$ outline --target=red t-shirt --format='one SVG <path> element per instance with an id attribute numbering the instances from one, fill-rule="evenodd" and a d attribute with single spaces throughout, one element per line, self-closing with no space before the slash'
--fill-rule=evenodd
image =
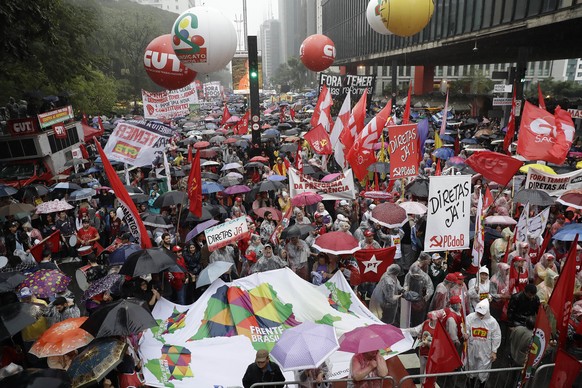
<path id="1" fill-rule="evenodd" d="M 77 238 L 80 245 L 89 245 L 93 246 L 96 242 L 92 242 L 91 244 L 83 244 L 82 241 L 85 240 L 92 240 L 98 237 L 100 235 L 95 227 L 89 226 L 89 228 L 85 230 L 86 229 L 82 228 L 77 232 Z"/>

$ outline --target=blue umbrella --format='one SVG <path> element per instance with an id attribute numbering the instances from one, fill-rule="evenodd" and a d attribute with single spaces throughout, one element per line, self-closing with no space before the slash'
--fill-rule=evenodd
<path id="1" fill-rule="evenodd" d="M 445 135 L 447 134 L 441 136 L 441 140 L 446 142 L 453 143 L 455 142 L 454 138 L 449 135 Z"/>
<path id="2" fill-rule="evenodd" d="M 108 257 L 109 261 L 109 265 L 113 266 L 114 265 L 123 265 L 129 255 L 133 253 L 141 250 L 141 247 L 137 244 L 132 243 L 126 244 L 121 246 L 112 252 Z"/>
<path id="3" fill-rule="evenodd" d="M 267 178 L 267 179 L 271 181 L 283 181 L 287 179 L 287 177 L 279 175 L 272 175 Z"/>
<path id="4" fill-rule="evenodd" d="M 212 219 L 207 221 L 206 221 L 199 224 L 195 227 L 188 233 L 186 237 L 186 241 L 190 241 L 198 235 L 202 233 L 206 229 L 211 227 L 214 226 L 219 223 L 219 221 Z"/>
<path id="5" fill-rule="evenodd" d="M 467 144 L 478 144 L 478 141 L 476 139 L 472 138 L 465 138 L 461 140 L 462 143 Z"/>
<path id="6" fill-rule="evenodd" d="M 224 190 L 224 187 L 214 182 L 210 182 L 204 181 L 202 184 L 202 194 L 209 194 L 219 192 Z"/>
<path id="7" fill-rule="evenodd" d="M 95 173 L 101 172 L 104 171 L 100 168 L 96 166 L 93 166 L 83 172 L 83 176 L 84 175 Z"/>
<path id="8" fill-rule="evenodd" d="M 576 223 L 574 224 L 570 224 L 563 227 L 552 237 L 555 239 L 561 241 L 574 241 L 577 235 L 582 235 L 582 224 Z"/>
<path id="9" fill-rule="evenodd" d="M 268 129 L 264 131 L 263 135 L 272 135 L 279 136 L 280 134 L 280 133 L 277 129 L 271 128 L 273 129 Z"/>
<path id="10" fill-rule="evenodd" d="M 90 188 L 82 188 L 84 189 L 79 189 L 72 192 L 67 200 L 72 201 L 78 201 L 87 200 L 93 197 L 96 193 L 94 189 Z"/>
<path id="11" fill-rule="evenodd" d="M 5 197 L 11 196 L 17 193 L 19 191 L 18 190 L 10 186 L 0 184 L 0 198 Z"/>
<path id="12" fill-rule="evenodd" d="M 447 160 L 454 155 L 454 149 L 442 147 L 437 149 L 433 152 L 433 156 L 440 159 Z"/>

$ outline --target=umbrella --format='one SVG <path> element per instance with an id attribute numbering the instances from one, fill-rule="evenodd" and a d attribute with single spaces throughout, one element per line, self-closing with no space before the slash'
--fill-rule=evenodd
<path id="1" fill-rule="evenodd" d="M 137 244 L 131 243 L 129 244 L 125 244 L 114 250 L 108 257 L 109 264 L 110 266 L 119 265 L 123 265 L 128 257 L 133 253 L 141 250 L 141 246 Z"/>
<path id="2" fill-rule="evenodd" d="M 448 164 L 450 165 L 457 166 L 465 164 L 465 159 L 461 157 L 457 156 L 451 156 L 447 161 Z"/>
<path id="3" fill-rule="evenodd" d="M 461 140 L 461 143 L 468 144 L 478 144 L 478 141 L 476 139 L 472 138 L 465 138 Z"/>
<path id="4" fill-rule="evenodd" d="M 8 197 L 13 195 L 17 193 L 19 191 L 11 186 L 3 185 L 4 184 L 0 185 L 0 198 Z"/>
<path id="5" fill-rule="evenodd" d="M 68 200 L 71 201 L 79 201 L 91 199 L 96 193 L 94 189 L 90 188 L 85 188 L 78 190 L 74 191 L 69 195 Z"/>
<path id="6" fill-rule="evenodd" d="M 347 254 L 352 254 L 361 249 L 359 245 L 359 241 L 352 236 L 344 232 L 338 231 L 326 233 L 317 237 L 313 244 L 313 248 L 314 248 L 320 251 L 336 255 Z"/>
<path id="7" fill-rule="evenodd" d="M 84 350 L 73 359 L 67 371 L 71 378 L 73 388 L 77 388 L 91 386 L 95 386 L 100 381 L 118 365 L 121 363 L 126 352 L 127 344 L 122 340 L 111 338 L 93 342 Z"/>
<path id="8" fill-rule="evenodd" d="M 269 162 L 269 158 L 268 157 L 260 156 L 255 156 L 248 160 L 251 162 L 256 162 L 267 163 Z"/>
<path id="9" fill-rule="evenodd" d="M 235 137 L 230 137 L 228 138 L 222 143 L 227 144 L 232 144 L 237 142 L 239 140 Z"/>
<path id="10" fill-rule="evenodd" d="M 237 177 L 229 176 L 223 176 L 225 177 L 221 177 L 218 181 L 219 184 L 226 187 L 230 186 L 239 185 L 242 181 L 242 179 Z"/>
<path id="11" fill-rule="evenodd" d="M 221 171 L 225 171 L 234 169 L 238 169 L 242 168 L 242 165 L 238 163 L 234 162 L 235 163 L 229 163 L 224 165 L 221 169 Z"/>
<path id="12" fill-rule="evenodd" d="M 196 149 L 202 149 L 210 146 L 210 143 L 207 141 L 201 141 L 194 143 L 192 147 Z"/>
<path id="13" fill-rule="evenodd" d="M 546 206 L 554 204 L 554 199 L 547 193 L 543 191 L 534 189 L 522 189 L 516 194 L 514 198 L 514 202 L 524 203 L 522 204 L 530 203 L 531 205 Z"/>
<path id="14" fill-rule="evenodd" d="M 427 210 L 427 208 L 424 204 L 417 202 L 407 201 L 409 202 L 404 202 L 400 203 L 400 207 L 404 208 L 407 214 L 420 215 L 426 214 Z"/>
<path id="15" fill-rule="evenodd" d="M 284 186 L 282 183 L 274 181 L 263 181 L 254 186 L 259 192 L 274 191 L 275 191 Z"/>
<path id="16" fill-rule="evenodd" d="M 210 194 L 222 191 L 224 190 L 224 187 L 214 182 L 207 182 L 203 181 L 202 184 L 202 194 Z"/>
<path id="17" fill-rule="evenodd" d="M 31 388 L 71 388 L 71 380 L 66 370 L 44 368 L 40 369 L 32 368 L 30 369 L 26 369 L 19 373 L 7 377 L 2 380 L 2 385 L 8 387 Z"/>
<path id="18" fill-rule="evenodd" d="M 147 248 L 149 249 L 140 250 L 129 255 L 119 271 L 120 274 L 128 275 L 134 277 L 161 272 L 171 267 L 176 264 L 176 256 L 162 248 Z"/>
<path id="19" fill-rule="evenodd" d="M 209 149 L 205 150 L 200 150 L 200 156 L 203 157 L 207 158 L 214 157 L 217 155 L 217 152 L 213 150 Z"/>
<path id="20" fill-rule="evenodd" d="M 287 177 L 285 176 L 275 174 L 267 177 L 267 180 L 271 181 L 280 182 L 287 180 Z"/>
<path id="21" fill-rule="evenodd" d="M 302 192 L 297 195 L 291 199 L 291 201 L 292 205 L 297 206 L 307 206 L 315 204 L 321 201 L 323 198 L 322 196 L 316 193 L 312 192 Z"/>
<path id="22" fill-rule="evenodd" d="M 340 345 L 339 350 L 352 353 L 363 353 L 388 348 L 405 337 L 400 329 L 388 324 L 373 324 L 367 326 L 359 327 L 344 334 L 339 339 Z"/>
<path id="23" fill-rule="evenodd" d="M 23 329 L 36 321 L 36 317 L 39 312 L 39 306 L 28 303 L 18 302 L 0 306 L 0 340 L 10 337 L 19 332 Z"/>
<path id="24" fill-rule="evenodd" d="M 16 289 L 25 279 L 25 277 L 22 273 L 18 272 L 8 272 L 4 273 L 0 273 L 0 293 L 5 292 L 12 291 Z"/>
<path id="25" fill-rule="evenodd" d="M 147 329 L 158 325 L 149 311 L 136 302 L 126 299 L 120 299 L 120 300 L 106 304 L 100 307 L 95 311 L 91 315 L 80 327 L 91 334 L 96 338 L 115 336 L 128 336 L 133 334 L 137 334 Z"/>
<path id="26" fill-rule="evenodd" d="M 519 171 L 523 173 L 527 174 L 530 168 L 533 168 L 540 171 L 545 172 L 549 174 L 556 175 L 556 172 L 550 167 L 546 165 L 534 163 L 535 164 L 527 164 L 521 167 L 520 167 Z"/>
<path id="27" fill-rule="evenodd" d="M 283 230 L 280 237 L 282 239 L 287 239 L 293 237 L 299 237 L 303 239 L 307 237 L 311 231 L 315 229 L 312 225 L 308 224 L 295 224 L 288 227 Z"/>
<path id="28" fill-rule="evenodd" d="M 171 176 L 178 177 L 184 177 L 185 175 L 184 171 L 180 169 L 177 169 L 173 168 L 170 173 Z"/>
<path id="29" fill-rule="evenodd" d="M 220 177 L 216 174 L 209 172 L 202 172 L 201 175 L 202 178 L 205 179 L 214 180 L 218 180 L 219 178 Z"/>
<path id="30" fill-rule="evenodd" d="M 186 237 L 186 241 L 190 241 L 198 235 L 202 233 L 207 229 L 218 224 L 220 222 L 219 221 L 212 219 L 207 221 L 206 221 L 199 224 L 195 227 L 189 232 L 188 233 Z"/>
<path id="31" fill-rule="evenodd" d="M 263 163 L 259 162 L 250 162 L 243 166 L 246 168 L 257 168 L 262 169 L 265 165 Z"/>
<path id="32" fill-rule="evenodd" d="M 367 170 L 371 172 L 379 173 L 384 174 L 390 173 L 390 164 L 386 162 L 376 162 L 368 166 Z"/>
<path id="33" fill-rule="evenodd" d="M 169 191 L 159 196 L 154 202 L 153 205 L 154 208 L 159 208 L 168 207 L 174 205 L 184 205 L 187 201 L 188 197 L 186 193 L 182 191 Z"/>
<path id="34" fill-rule="evenodd" d="M 212 219 L 215 216 L 209 211 L 208 207 L 203 205 L 202 209 L 202 213 L 200 217 L 198 217 L 194 216 L 191 212 L 186 212 L 188 213 L 183 216 L 184 218 L 180 221 L 182 225 L 183 224 L 190 222 L 195 222 L 193 223 L 205 221 Z"/>
<path id="35" fill-rule="evenodd" d="M 48 298 L 52 297 L 56 294 L 66 291 L 71 279 L 59 270 L 40 269 L 38 271 L 28 274 L 20 286 L 30 288 L 30 289 L 34 295 L 40 298 Z"/>
<path id="36" fill-rule="evenodd" d="M 373 208 L 370 218 L 372 221 L 389 228 L 398 228 L 404 225 L 408 220 L 407 214 L 405 209 L 398 205 L 393 203 L 386 203 L 388 202 L 377 205 L 374 209 Z"/>
<path id="37" fill-rule="evenodd" d="M 21 188 L 20 190 L 22 191 L 22 195 L 29 194 L 29 195 L 41 197 L 47 195 L 49 192 L 49 188 L 44 185 L 40 184 L 34 184 Z M 0 189 L 0 194 L 1 192 L 1 187 Z M 1 195 L 0 195 L 1 198 L 3 196 Z"/>
<path id="38" fill-rule="evenodd" d="M 476 132 L 474 136 L 476 138 L 485 138 L 489 137 L 493 135 L 493 130 L 485 128 L 486 129 L 482 129 Z"/>
<path id="39" fill-rule="evenodd" d="M 228 262 L 220 261 L 215 262 L 211 263 L 205 268 L 201 271 L 196 281 L 196 288 L 211 284 L 230 269 L 233 264 Z"/>
<path id="40" fill-rule="evenodd" d="M 68 182 L 60 182 L 50 187 L 52 188 L 50 188 L 51 191 L 58 190 L 72 191 L 81 189 L 82 187 L 76 184 Z"/>
<path id="41" fill-rule="evenodd" d="M 125 188 L 130 195 L 133 194 L 142 194 L 144 193 L 142 189 L 138 187 L 129 185 L 124 185 Z M 160 178 L 156 178 L 157 181 Z M 147 178 L 145 179 L 149 179 L 151 178 Z"/>
<path id="42" fill-rule="evenodd" d="M 226 174 L 226 177 L 230 177 L 235 178 L 242 179 L 245 177 L 241 174 L 233 171 Z"/>
<path id="43" fill-rule="evenodd" d="M 130 197 L 135 204 L 138 204 L 147 202 L 149 200 L 149 196 L 145 194 L 139 193 L 141 194 L 133 193 L 128 195 L 130 196 Z"/>
<path id="44" fill-rule="evenodd" d="M 339 348 L 339 346 L 334 327 L 329 325 L 312 323 L 309 320 L 299 325 L 288 329 L 284 331 L 270 353 L 277 363 L 280 364 L 283 370 L 296 370 L 317 368 L 332 354 Z"/>
<path id="45" fill-rule="evenodd" d="M 27 213 L 31 212 L 36 209 L 35 208 L 34 206 L 29 204 L 23 203 L 11 203 L 8 205 L 6 205 L 0 208 L 0 216 L 7 217 L 5 216 L 15 215 L 19 213 Z"/>
<path id="46" fill-rule="evenodd" d="M 85 290 L 81 300 L 85 301 L 89 299 L 106 291 L 116 288 L 117 290 L 124 279 L 123 275 L 115 273 L 111 273 L 90 283 L 89 287 Z"/>
<path id="47" fill-rule="evenodd" d="M 220 163 L 219 163 L 215 161 L 207 161 L 203 163 L 202 162 L 201 167 L 216 166 L 220 166 Z"/>
<path id="48" fill-rule="evenodd" d="M 251 190 L 248 186 L 244 185 L 234 185 L 225 189 L 224 192 L 225 194 L 232 195 L 250 192 Z"/>
<path id="49" fill-rule="evenodd" d="M 441 147 L 433 151 L 432 155 L 440 159 L 446 160 L 453 156 L 454 156 L 454 150 L 450 148 Z"/>
<path id="50" fill-rule="evenodd" d="M 40 204 L 36 207 L 36 214 L 47 214 L 57 212 L 65 211 L 75 208 L 64 200 L 54 199 L 56 200 L 44 202 Z"/>
<path id="51" fill-rule="evenodd" d="M 69 160 L 66 162 L 65 162 L 64 166 L 69 167 L 71 167 L 85 164 L 90 162 L 88 160 L 81 158 L 74 158 L 70 160 Z"/>
<path id="52" fill-rule="evenodd" d="M 557 203 L 558 202 L 566 206 L 572 207 L 576 209 L 582 209 L 582 189 L 574 189 L 576 190 L 571 190 L 564 193 L 557 199 Z"/>
<path id="53" fill-rule="evenodd" d="M 363 193 L 364 198 L 375 199 L 380 199 L 387 200 L 392 199 L 392 195 L 388 192 L 380 191 L 368 191 Z"/>
<path id="54" fill-rule="evenodd" d="M 428 198 L 429 186 L 429 180 L 425 178 L 417 178 L 412 182 L 405 186 L 406 192 L 407 192 L 417 197 Z"/>
<path id="55" fill-rule="evenodd" d="M 492 216 L 486 217 L 484 222 L 485 224 L 500 225 L 516 225 L 517 221 L 512 218 L 508 216 L 502 216 L 496 215 L 498 216 Z"/>
<path id="56" fill-rule="evenodd" d="M 265 214 L 267 211 L 271 212 L 273 220 L 278 221 L 282 219 L 282 212 L 279 210 L 275 208 L 271 207 L 262 207 L 264 208 L 255 209 L 253 210 L 256 215 L 262 218 L 265 218 Z"/>
<path id="57" fill-rule="evenodd" d="M 553 239 L 560 241 L 574 241 L 577 235 L 582 235 L 582 224 L 576 223 L 572 224 L 569 224 L 559 229 L 553 237 Z"/>
<path id="58" fill-rule="evenodd" d="M 57 356 L 62 356 L 72 351 L 85 346 L 95 338 L 86 331 L 79 327 L 87 320 L 87 317 L 80 317 L 78 318 L 70 318 L 57 323 L 53 325 L 43 333 L 30 349 L 30 353 L 39 358 Z"/>
<path id="59" fill-rule="evenodd" d="M 159 214 L 147 213 L 146 212 L 145 216 L 142 216 L 143 224 L 154 228 L 172 228 L 173 226 L 174 225 L 168 223 L 164 217 Z"/>
<path id="60" fill-rule="evenodd" d="M 211 138 L 210 139 L 210 143 L 217 144 L 219 144 L 225 141 L 226 139 L 226 137 L 219 135 L 218 135 Z"/>

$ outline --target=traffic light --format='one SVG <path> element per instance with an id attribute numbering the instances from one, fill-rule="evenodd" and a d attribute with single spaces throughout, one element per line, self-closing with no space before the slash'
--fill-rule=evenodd
<path id="1" fill-rule="evenodd" d="M 253 79 L 254 79 L 258 78 L 258 74 L 257 71 L 252 71 L 251 69 L 250 73 L 250 77 Z"/>
<path id="2" fill-rule="evenodd" d="M 249 65 L 249 91 L 251 116 L 252 138 L 253 147 L 258 151 L 261 144 L 260 129 L 260 112 L 259 89 L 259 77 L 257 41 L 257 36 L 248 36 L 247 41 Z"/>

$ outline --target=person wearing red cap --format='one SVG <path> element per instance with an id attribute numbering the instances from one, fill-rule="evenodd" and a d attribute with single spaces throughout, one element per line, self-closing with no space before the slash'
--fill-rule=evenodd
<path id="1" fill-rule="evenodd" d="M 381 248 L 380 244 L 376 241 L 374 239 L 375 233 L 369 229 L 364 231 L 364 240 L 360 241 L 360 247 L 363 249 L 379 249 Z"/>
<path id="2" fill-rule="evenodd" d="M 459 287 L 457 283 L 458 279 L 456 275 L 452 273 L 446 274 L 446 276 L 444 281 L 437 285 L 435 291 L 434 296 L 429 307 L 429 311 L 432 311 L 446 308 L 449 304 L 449 300 L 452 295 L 460 295 Z"/>

